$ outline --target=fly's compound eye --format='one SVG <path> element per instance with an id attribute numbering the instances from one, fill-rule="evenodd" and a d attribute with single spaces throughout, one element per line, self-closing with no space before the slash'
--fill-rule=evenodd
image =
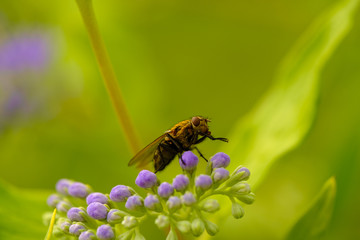
<path id="1" fill-rule="evenodd" d="M 191 121 L 192 121 L 192 123 L 195 127 L 199 126 L 200 122 L 200 118 L 198 117 L 193 117 Z"/>

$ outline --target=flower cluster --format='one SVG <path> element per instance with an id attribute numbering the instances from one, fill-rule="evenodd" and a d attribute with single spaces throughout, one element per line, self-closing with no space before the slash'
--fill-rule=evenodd
<path id="1" fill-rule="evenodd" d="M 254 194 L 250 191 L 250 187 L 246 182 L 250 175 L 249 169 L 240 166 L 231 174 L 225 168 L 229 165 L 230 159 L 228 155 L 220 152 L 214 155 L 208 163 L 206 174 L 195 175 L 198 159 L 192 152 L 188 151 L 183 154 L 179 162 L 184 172 L 176 176 L 171 183 L 165 182 L 160 182 L 155 174 L 144 169 L 140 172 L 135 181 L 136 185 L 148 191 L 146 198 L 141 196 L 132 188 L 121 184 L 112 188 L 109 194 L 92 192 L 92 188 L 85 184 L 64 179 L 59 180 L 56 186 L 57 193 L 50 195 L 47 201 L 48 205 L 57 209 L 59 213 L 54 227 L 53 236 L 60 237 L 65 235 L 74 236 L 81 240 L 98 239 L 144 239 L 139 230 L 140 225 L 147 217 L 154 217 L 156 225 L 160 228 L 170 229 L 167 239 L 172 240 L 177 238 L 176 230 L 182 233 L 190 233 L 195 236 L 199 236 L 205 231 L 210 235 L 214 235 L 219 231 L 217 225 L 207 219 L 207 214 L 217 212 L 220 208 L 219 202 L 211 197 L 215 195 L 222 195 L 228 197 L 232 204 L 232 214 L 234 218 L 240 218 L 245 214 L 241 203 L 250 204 L 254 201 Z"/>

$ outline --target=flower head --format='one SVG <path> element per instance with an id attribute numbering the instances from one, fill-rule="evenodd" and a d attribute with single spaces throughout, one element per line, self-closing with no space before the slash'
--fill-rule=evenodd
<path id="1" fill-rule="evenodd" d="M 174 189 L 172 185 L 166 182 L 162 182 L 164 183 L 161 183 L 158 189 L 158 195 L 163 198 L 167 198 L 171 196 L 174 192 Z"/>
<path id="2" fill-rule="evenodd" d="M 135 181 L 135 182 L 139 187 L 144 188 L 150 188 L 156 185 L 157 183 L 157 178 L 155 174 L 154 173 L 147 170 L 142 170 L 138 175 Z"/>
<path id="3" fill-rule="evenodd" d="M 187 151 L 183 153 L 181 159 L 179 159 L 179 161 L 181 168 L 187 171 L 191 172 L 195 170 L 198 164 L 198 158 L 195 154 L 190 151 Z"/>
<path id="4" fill-rule="evenodd" d="M 212 163 L 212 167 L 215 168 L 225 168 L 229 165 L 230 161 L 230 157 L 226 154 L 222 152 L 219 152 L 215 154 L 210 160 Z"/>
<path id="5" fill-rule="evenodd" d="M 87 208 L 87 211 L 88 215 L 95 219 L 99 220 L 106 219 L 108 212 L 108 208 L 103 204 L 98 202 L 94 202 L 90 204 L 89 204 Z"/>
<path id="6" fill-rule="evenodd" d="M 123 185 L 118 185 L 113 188 L 112 189 L 110 193 L 110 199 L 115 202 L 121 202 L 126 201 L 126 199 L 132 195 L 128 187 Z"/>
<path id="7" fill-rule="evenodd" d="M 240 202 L 251 205 L 255 198 L 248 183 L 244 181 L 249 177 L 250 173 L 248 169 L 240 166 L 229 176 L 229 171 L 224 168 L 228 164 L 227 155 L 222 153 L 215 154 L 206 169 L 207 175 L 201 174 L 197 176 L 195 172 L 198 159 L 192 152 L 188 151 L 183 156 L 185 160 L 185 174 L 179 174 L 173 180 L 172 184 L 159 181 L 154 173 L 146 170 L 141 171 L 137 177 L 135 182 L 139 187 L 147 189 L 148 194 L 144 200 L 131 186 L 119 185 L 112 188 L 109 195 L 97 192 L 89 194 L 92 188 L 84 184 L 63 179 L 57 183 L 58 194 L 50 195 L 47 202 L 50 207 L 56 206 L 62 216 L 66 213 L 67 218 L 62 217 L 55 219 L 56 223 L 53 233 L 56 237 L 68 234 L 76 235 L 81 240 L 97 239 L 101 240 L 116 239 L 143 239 L 140 229 L 146 217 L 156 215 L 155 224 L 160 228 L 171 227 L 166 239 L 177 239 L 175 228 L 184 233 L 190 233 L 194 236 L 199 236 L 205 231 L 213 237 L 219 230 L 218 226 L 206 219 L 209 213 L 214 213 L 220 209 L 220 203 L 211 197 L 215 195 L 222 195 L 228 197 L 232 204 L 232 214 L 234 218 L 240 218 L 245 214 Z M 42 216 L 48 226 L 52 213 L 48 212 Z M 117 209 L 124 205 L 118 202 L 125 202 L 125 210 Z M 85 196 L 87 207 L 85 204 Z"/>

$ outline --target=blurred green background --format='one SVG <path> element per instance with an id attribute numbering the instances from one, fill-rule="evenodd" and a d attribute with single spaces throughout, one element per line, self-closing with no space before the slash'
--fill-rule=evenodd
<path id="1" fill-rule="evenodd" d="M 211 130 L 214 136 L 227 137 L 231 134 L 235 122 L 248 112 L 271 85 L 282 59 L 309 25 L 325 9 L 337 1 L 324 0 L 287 1 L 283 0 L 265 1 L 209 1 L 167 0 L 137 1 L 93 1 L 100 27 L 123 92 L 125 100 L 141 141 L 144 146 L 176 123 L 195 115 L 211 117 Z M 25 46 L 30 38 L 41 43 L 42 54 L 37 66 L 0 69 L 0 179 L 20 188 L 52 190 L 58 178 L 70 178 L 90 184 L 97 191 L 108 192 L 116 184 L 134 185 L 137 170 L 126 166 L 132 155 L 128 149 L 100 76 L 96 62 L 75 1 L 46 1 L 4 0 L 0 4 L 0 49 L 4 50 L 11 42 L 18 41 Z M 220 227 L 219 239 L 243 237 L 249 239 L 281 239 L 309 204 L 326 180 L 332 175 L 336 176 L 338 188 L 333 218 L 324 239 L 360 239 L 358 224 L 360 193 L 357 186 L 360 181 L 360 127 L 359 95 L 360 85 L 360 13 L 358 9 L 353 28 L 336 50 L 322 71 L 315 120 L 308 134 L 297 148 L 284 156 L 272 167 L 263 184 L 256 190 L 257 199 L 255 204 L 246 208 L 246 217 L 236 221 L 236 228 Z M 213 155 L 224 143 L 205 141 L 199 147 L 207 157 Z M 174 161 L 167 169 L 159 174 L 160 179 L 170 179 L 181 170 Z M 21 51 L 20 47 L 12 47 L 13 51 Z M 242 159 L 231 159 L 241 164 Z M 150 225 L 147 234 L 152 231 Z"/>

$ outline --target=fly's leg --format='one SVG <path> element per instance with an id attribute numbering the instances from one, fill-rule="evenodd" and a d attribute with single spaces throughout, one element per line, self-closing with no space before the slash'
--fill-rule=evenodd
<path id="1" fill-rule="evenodd" d="M 195 150 L 196 148 L 196 150 L 203 159 L 204 159 L 207 163 L 208 161 L 200 151 L 197 147 L 194 147 Z"/>
<path id="2" fill-rule="evenodd" d="M 198 144 L 202 142 L 206 139 L 207 136 L 202 136 L 202 137 L 197 140 L 196 140 L 194 144 Z"/>
<path id="3" fill-rule="evenodd" d="M 205 137 L 207 137 L 212 140 L 219 140 L 224 142 L 228 142 L 229 140 L 226 138 L 216 138 L 211 135 L 205 135 Z"/>

